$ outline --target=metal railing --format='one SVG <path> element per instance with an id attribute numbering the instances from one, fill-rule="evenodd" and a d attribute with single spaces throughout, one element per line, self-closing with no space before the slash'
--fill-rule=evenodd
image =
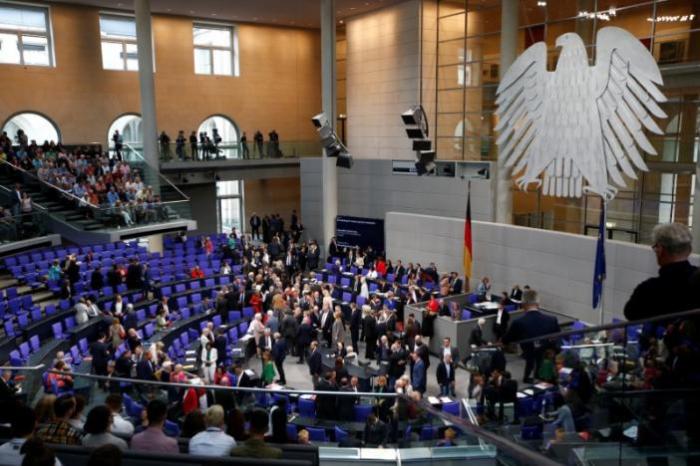
<path id="1" fill-rule="evenodd" d="M 195 150 L 189 143 L 179 148 L 174 142 L 167 145 L 159 145 L 159 155 L 161 162 L 183 161 L 202 162 L 228 160 L 240 160 L 294 158 L 320 156 L 323 147 L 319 141 L 308 140 L 310 141 L 282 141 L 278 143 L 272 143 L 268 141 L 259 144 L 249 141 L 245 145 L 238 141 L 223 141 L 216 145 L 212 145 L 204 150 L 199 144 Z"/>

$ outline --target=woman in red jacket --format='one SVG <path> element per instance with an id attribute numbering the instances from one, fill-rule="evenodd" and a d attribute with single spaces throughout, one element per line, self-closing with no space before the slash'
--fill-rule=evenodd
<path id="1" fill-rule="evenodd" d="M 376 271 L 383 277 L 385 277 L 387 272 L 387 266 L 385 261 L 384 258 L 380 257 L 376 262 L 375 267 Z"/>

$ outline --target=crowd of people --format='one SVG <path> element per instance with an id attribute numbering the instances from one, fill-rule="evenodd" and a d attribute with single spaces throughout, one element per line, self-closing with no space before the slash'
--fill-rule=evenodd
<path id="1" fill-rule="evenodd" d="M 284 156 L 280 148 L 279 135 L 274 128 L 268 135 L 267 148 L 264 148 L 264 138 L 262 133 L 259 129 L 254 134 L 252 144 L 252 154 L 248 142 L 247 132 L 243 132 L 239 141 L 223 141 L 218 129 L 214 127 L 210 136 L 207 131 L 198 132 L 192 130 L 187 137 L 184 130 L 179 130 L 174 143 L 174 155 L 180 160 L 207 160 L 220 158 L 224 152 L 231 149 L 230 147 L 220 148 L 222 142 L 230 145 L 237 146 L 239 157 L 245 159 L 267 157 L 272 159 Z M 173 158 L 172 142 L 171 137 L 163 130 L 158 138 L 160 148 L 161 158 L 168 160 Z M 123 148 L 122 136 L 116 130 L 112 137 L 113 148 L 119 155 Z"/>
<path id="2" fill-rule="evenodd" d="M 25 145 L 13 146 L 7 135 L 3 135 L 3 154 L 9 163 L 30 173 L 42 181 L 60 190 L 65 201 L 82 210 L 87 218 L 97 215 L 111 216 L 120 227 L 167 220 L 167 210 L 161 201 L 159 193 L 143 182 L 142 175 L 119 157 L 110 157 L 108 153 L 102 153 L 99 145 L 68 150 L 60 144 L 44 143 L 41 147 L 33 140 Z M 20 172 L 11 174 L 19 179 L 23 179 Z"/>

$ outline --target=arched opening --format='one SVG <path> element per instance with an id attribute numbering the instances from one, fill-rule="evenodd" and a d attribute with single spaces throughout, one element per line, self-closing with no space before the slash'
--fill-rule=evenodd
<path id="1" fill-rule="evenodd" d="M 20 143 L 18 135 L 21 130 L 26 136 L 28 142 L 35 141 L 40 145 L 47 141 L 60 142 L 60 134 L 57 126 L 51 120 L 40 114 L 33 112 L 24 112 L 13 115 L 4 125 L 3 129 L 16 145 Z"/>
<path id="2" fill-rule="evenodd" d="M 114 136 L 116 130 L 121 135 L 122 143 L 136 149 L 141 149 L 143 143 L 142 139 L 141 124 L 142 120 L 140 115 L 136 114 L 126 114 L 117 118 L 110 126 L 107 135 L 108 144 L 111 151 L 114 145 Z"/>
<path id="3" fill-rule="evenodd" d="M 227 117 L 219 115 L 213 115 L 203 121 L 198 130 L 198 135 L 201 142 L 203 135 L 209 138 L 218 151 L 218 157 L 231 158 L 239 158 L 238 144 L 239 142 L 239 132 L 234 122 Z M 209 157 L 216 157 L 216 154 L 210 154 Z"/>

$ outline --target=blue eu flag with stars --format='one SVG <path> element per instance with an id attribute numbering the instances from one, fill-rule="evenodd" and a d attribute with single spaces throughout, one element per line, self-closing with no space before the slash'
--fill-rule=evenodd
<path id="1" fill-rule="evenodd" d="M 601 201 L 600 223 L 599 223 L 597 244 L 593 283 L 593 308 L 597 308 L 601 300 L 606 272 L 605 245 L 606 230 L 605 217 L 605 212 L 606 204 L 604 200 Z"/>

